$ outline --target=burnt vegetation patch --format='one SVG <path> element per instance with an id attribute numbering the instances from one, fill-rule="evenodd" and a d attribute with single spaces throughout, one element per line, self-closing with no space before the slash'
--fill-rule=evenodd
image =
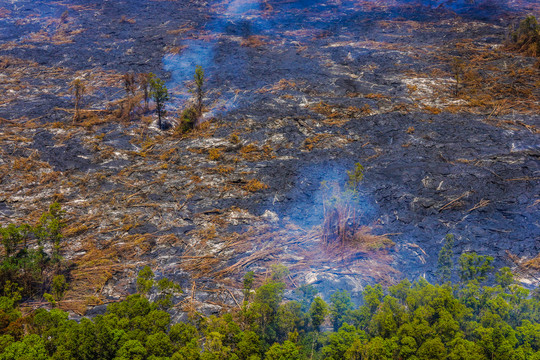
<path id="1" fill-rule="evenodd" d="M 540 189 L 540 89 L 538 3 L 533 1 L 378 2 L 374 1 L 138 1 L 43 2 L 21 1 L 0 6 L 0 217 L 4 296 L 17 298 L 25 317 L 38 307 L 53 307 L 79 315 L 96 313 L 138 291 L 136 296 L 107 310 L 127 319 L 131 300 L 152 312 L 152 299 L 163 300 L 170 315 L 190 321 L 191 346 L 179 335 L 168 335 L 174 344 L 162 353 L 150 349 L 153 340 L 129 339 L 114 356 L 127 357 L 128 348 L 139 349 L 143 358 L 215 350 L 218 358 L 239 350 L 241 339 L 258 336 L 263 347 L 237 356 L 273 359 L 285 347 L 302 352 L 302 358 L 345 358 L 333 345 L 346 333 L 355 333 L 350 358 L 370 358 L 367 352 L 394 347 L 390 334 L 402 327 L 399 346 L 410 353 L 392 353 L 389 358 L 443 358 L 458 347 L 447 333 L 428 339 L 411 332 L 404 321 L 387 330 L 382 319 L 399 307 L 415 325 L 424 321 L 439 329 L 435 314 L 425 320 L 405 309 L 412 300 L 435 293 L 465 306 L 449 327 L 463 330 L 463 345 L 475 356 L 497 357 L 472 343 L 486 341 L 489 331 L 473 333 L 466 326 L 464 313 L 472 309 L 475 321 L 492 324 L 501 318 L 518 336 L 506 346 L 532 356 L 524 341 L 528 328 L 500 309 L 529 305 L 522 289 L 507 284 L 492 291 L 489 287 L 498 281 L 488 268 L 510 266 L 517 280 L 531 288 L 538 286 Z M 336 295 L 330 318 L 323 309 L 337 288 L 347 291 L 367 308 L 339 310 L 339 301 L 348 304 L 347 296 Z M 463 268 L 474 267 L 485 289 L 462 278 L 452 263 L 463 255 Z M 281 300 L 299 300 L 308 283 L 320 292 L 321 299 L 300 305 L 281 305 Z M 52 220 L 40 220 L 43 212 L 53 217 L 58 205 L 66 211 L 56 230 L 49 229 Z M 424 281 L 461 281 L 459 289 L 429 285 Z M 234 322 L 227 316 L 208 320 L 205 315 L 229 312 L 236 307 Z M 223 323 L 250 333 L 222 334 Z M 392 287 L 387 302 L 374 283 Z M 480 295 L 491 313 L 485 312 L 472 302 Z M 44 346 L 52 357 L 59 345 L 52 340 Z M 45 330 L 37 324 L 27 326 L 45 339 Z M 252 270 L 257 289 L 243 277 Z M 337 332 L 327 336 L 318 331 L 333 326 Z M 407 277 L 415 284 L 399 283 Z M 275 302 L 265 303 L 268 293 Z M 136 275 L 146 266 L 142 279 Z"/>

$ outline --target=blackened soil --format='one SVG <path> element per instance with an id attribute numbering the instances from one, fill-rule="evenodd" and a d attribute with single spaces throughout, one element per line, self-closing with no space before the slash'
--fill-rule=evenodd
<path id="1" fill-rule="evenodd" d="M 346 182 L 346 172 L 359 162 L 366 168 L 361 188 L 365 225 L 379 225 L 381 233 L 393 233 L 392 266 L 408 277 L 432 276 L 444 235 L 456 234 L 456 255 L 469 250 L 496 256 L 498 265 L 506 264 L 507 251 L 528 260 L 540 254 L 539 198 L 540 184 L 539 91 L 533 84 L 535 60 L 507 53 L 501 47 L 509 27 L 528 11 L 538 11 L 534 2 L 481 2 L 474 5 L 458 1 L 436 7 L 407 1 L 384 7 L 347 1 L 255 1 L 133 1 L 88 2 L 18 1 L 0 5 L 6 11 L 0 23 L 0 84 L 5 95 L 0 100 L 0 117 L 27 139 L 19 144 L 12 133 L 0 143 L 4 158 L 0 165 L 16 170 L 15 157 L 30 158 L 36 152 L 61 180 L 50 182 L 47 194 L 63 191 L 66 206 L 77 215 L 89 216 L 99 209 L 104 214 L 73 244 L 73 252 L 86 253 L 85 240 L 101 250 L 149 234 L 150 251 L 142 246 L 131 264 L 156 263 L 190 287 L 191 273 L 178 271 L 181 257 L 208 239 L 223 239 L 270 221 L 266 215 L 274 213 L 273 226 L 284 228 L 289 221 L 307 230 L 322 223 L 321 181 Z M 74 111 L 68 85 L 77 76 L 89 84 L 83 108 L 109 114 L 124 95 L 120 76 L 126 72 L 152 72 L 166 80 L 171 93 L 168 121 L 176 125 L 175 113 L 184 107 L 195 65 L 203 65 L 207 79 L 207 119 L 212 118 L 213 134 L 199 138 L 172 138 L 173 128 L 163 137 L 155 127 L 145 128 L 138 115 L 129 121 L 110 121 L 102 125 L 71 126 Z M 487 79 L 512 67 L 529 74 L 530 83 L 514 82 L 511 95 L 492 93 L 483 98 L 489 105 L 470 105 L 483 91 L 465 83 L 461 99 L 454 97 L 451 58 L 458 55 L 471 63 L 481 54 L 497 54 L 477 72 Z M 0 219 L 3 224 L 36 210 L 48 196 L 35 187 L 24 193 L 11 177 L 1 178 Z M 228 255 L 209 246 L 197 254 L 218 253 L 229 266 L 252 253 L 248 251 Z M 129 290 L 127 274 L 114 276 L 107 297 Z M 266 145 L 270 155 L 251 158 L 240 150 L 252 144 L 260 150 Z M 207 234 L 214 218 L 226 212 L 227 222 L 214 227 L 218 237 Z M 269 186 L 253 192 L 245 190 L 248 179 L 257 179 Z M 233 276 L 252 268 L 259 272 L 277 257 L 250 264 Z M 174 234 L 182 241 L 164 245 L 154 238 Z M 209 159 L 210 148 L 222 151 L 221 160 Z M 358 289 L 342 278 L 336 286 Z M 23 125 L 33 118 L 44 128 Z M 239 135 L 239 143 L 230 140 L 233 132 Z M 372 277 L 356 274 L 363 282 Z"/>

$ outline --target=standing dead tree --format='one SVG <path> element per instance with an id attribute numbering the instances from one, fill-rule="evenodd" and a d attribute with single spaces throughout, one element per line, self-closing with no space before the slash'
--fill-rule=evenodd
<path id="1" fill-rule="evenodd" d="M 359 200 L 359 195 L 358 186 L 363 179 L 364 175 L 363 173 L 364 169 L 362 165 L 357 162 L 354 169 L 346 172 L 349 178 L 344 190 L 336 183 L 330 184 L 323 182 L 322 187 L 324 192 L 323 201 L 323 211 L 324 215 L 323 232 L 323 239 L 325 247 L 330 247 L 337 242 L 342 247 L 348 242 L 355 239 L 355 236 L 360 226 L 359 221 L 362 216 L 362 209 L 358 206 Z"/>
<path id="2" fill-rule="evenodd" d="M 342 246 L 354 238 L 355 233 L 359 226 L 357 210 L 350 193 L 342 193 L 337 184 L 333 184 L 333 190 L 329 186 L 325 189 L 333 193 L 323 201 L 323 212 L 324 216 L 323 229 L 323 241 L 325 248 L 329 248 L 335 245 Z M 322 185 L 327 186 L 327 184 Z"/>
<path id="3" fill-rule="evenodd" d="M 455 82 L 454 96 L 458 96 L 459 94 L 461 84 L 462 85 L 464 73 L 465 71 L 465 65 L 464 61 L 460 58 L 455 56 L 452 60 L 452 72 Z"/>
<path id="4" fill-rule="evenodd" d="M 133 73 L 129 72 L 123 75 L 124 87 L 126 94 L 127 98 L 129 98 L 135 95 L 136 85 L 135 76 Z"/>
<path id="5" fill-rule="evenodd" d="M 73 123 L 80 120 L 81 116 L 80 115 L 81 106 L 83 101 L 84 94 L 86 89 L 84 84 L 81 79 L 77 78 L 76 79 L 72 81 L 71 85 L 70 90 L 74 97 L 75 113 L 73 119 Z"/>
<path id="6" fill-rule="evenodd" d="M 138 75 L 138 81 L 141 89 L 143 93 L 144 106 L 144 110 L 146 113 L 149 109 L 149 105 L 148 107 L 150 95 L 150 81 L 151 77 L 149 73 L 141 73 L 139 74 Z"/>
<path id="7" fill-rule="evenodd" d="M 124 89 L 126 92 L 126 99 L 121 102 L 120 117 L 126 120 L 130 120 L 133 112 L 138 102 L 135 97 L 136 89 L 136 82 L 135 75 L 130 72 L 124 74 L 122 78 L 123 82 Z"/>
<path id="8" fill-rule="evenodd" d="M 352 171 L 347 171 L 348 181 L 344 189 L 337 183 L 322 183 L 323 197 L 323 211 L 324 219 L 322 227 L 322 245 L 327 252 L 336 254 L 336 250 L 341 255 L 343 262 L 347 258 L 355 257 L 359 253 L 364 253 L 388 249 L 396 244 L 386 236 L 391 234 L 377 235 L 372 233 L 374 226 L 362 225 L 365 221 L 366 207 L 358 187 L 364 176 L 363 172 L 364 168 L 361 164 L 357 163 Z"/>

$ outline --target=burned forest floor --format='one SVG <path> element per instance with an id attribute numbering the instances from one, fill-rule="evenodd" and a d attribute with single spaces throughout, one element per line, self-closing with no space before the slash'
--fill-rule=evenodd
<path id="1" fill-rule="evenodd" d="M 59 307 L 82 315 L 88 308 L 122 298 L 134 291 L 137 271 L 149 264 L 156 274 L 178 280 L 185 292 L 176 305 L 179 310 L 195 305 L 208 314 L 238 303 L 243 275 L 250 270 L 263 280 L 272 264 L 283 264 L 291 270 L 287 281 L 291 290 L 305 283 L 314 284 L 326 297 L 334 289 L 348 290 L 354 296 L 370 283 L 392 284 L 404 278 L 434 278 L 438 254 L 446 234 L 455 234 L 455 256 L 468 251 L 494 256 L 498 265 L 510 266 L 525 284 L 537 286 L 540 274 L 540 70 L 536 59 L 507 49 L 509 28 L 530 13 L 539 17 L 540 7 L 535 1 L 479 2 L 472 4 L 430 6 L 416 2 L 340 1 L 81 1 L 26 1 L 0 2 L 0 224 L 34 222 L 56 200 L 67 211 L 62 248 L 70 287 Z M 357 162 L 365 168 L 360 186 L 362 215 L 360 242 L 331 249 L 322 245 L 325 191 L 321 183 L 343 184 Z M 153 103 L 147 112 L 138 106 L 126 116 L 122 77 L 126 72 L 153 73 L 165 80 L 172 98 L 167 105 L 168 130 L 158 130 Z M 189 90 L 196 64 L 203 67 L 206 73 L 204 122 L 188 134 L 177 131 L 178 118 L 190 100 Z M 76 77 L 86 84 L 80 120 L 74 121 L 74 100 L 69 86 Z"/>

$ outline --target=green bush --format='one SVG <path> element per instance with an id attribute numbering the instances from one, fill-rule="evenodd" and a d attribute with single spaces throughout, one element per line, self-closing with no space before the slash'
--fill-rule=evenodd
<path id="1" fill-rule="evenodd" d="M 192 107 L 187 107 L 189 108 L 184 109 L 181 115 L 180 119 L 179 132 L 181 133 L 185 133 L 190 131 L 195 127 L 197 120 L 197 113 L 196 109 Z"/>

